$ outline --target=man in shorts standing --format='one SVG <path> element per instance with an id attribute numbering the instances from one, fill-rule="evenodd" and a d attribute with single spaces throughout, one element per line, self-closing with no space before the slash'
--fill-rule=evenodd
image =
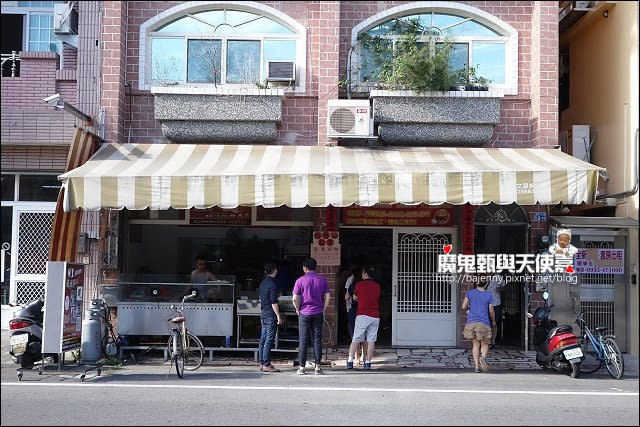
<path id="1" fill-rule="evenodd" d="M 463 334 L 464 338 L 472 340 L 472 351 L 475 364 L 475 372 L 477 373 L 490 371 L 486 360 L 489 350 L 489 345 L 492 335 L 491 325 L 495 323 L 495 315 L 493 305 L 493 297 L 491 293 L 486 291 L 487 283 L 482 275 L 480 275 L 475 289 L 471 289 L 466 294 L 462 306 L 463 311 L 468 310 L 468 315 Z"/>
<path id="2" fill-rule="evenodd" d="M 371 266 L 365 266 L 362 271 L 362 280 L 356 283 L 353 295 L 353 299 L 358 302 L 357 311 L 352 342 L 349 351 L 349 357 L 347 363 L 347 369 L 353 369 L 353 360 L 355 352 L 362 341 L 367 341 L 367 350 L 365 359 L 364 370 L 371 370 L 371 362 L 380 321 L 379 300 L 381 293 L 380 285 L 373 280 L 376 274 L 375 269 Z"/>

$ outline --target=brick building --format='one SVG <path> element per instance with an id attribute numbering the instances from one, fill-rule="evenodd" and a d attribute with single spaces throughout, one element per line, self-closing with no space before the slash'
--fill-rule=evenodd
<path id="1" fill-rule="evenodd" d="M 112 236 L 105 250 L 111 261 L 102 260 L 102 295 L 117 294 L 122 302 L 154 302 L 146 288 L 137 295 L 122 295 L 136 274 L 186 275 L 196 255 L 204 254 L 214 274 L 235 276 L 235 296 L 254 298 L 264 258 L 275 258 L 297 278 L 301 261 L 338 231 L 342 257 L 328 257 L 318 270 L 330 280 L 333 300 L 327 316 L 334 342 L 344 342 L 343 291 L 336 282 L 341 263 L 371 263 L 378 267 L 383 288 L 380 342 L 387 345 L 465 345 L 461 332 L 465 318 L 458 308 L 470 283 L 443 283 L 434 264 L 445 243 L 468 253 L 535 253 L 547 246 L 549 207 L 561 201 L 571 204 L 593 201 L 597 171 L 553 154 L 558 143 L 558 6 L 556 2 L 340 2 L 189 2 L 103 1 L 101 7 L 99 102 L 105 145 L 89 165 L 63 177 L 68 206 L 94 210 L 102 208 L 120 209 L 120 214 L 104 216 L 105 233 Z M 380 36 L 386 44 L 398 42 L 392 27 L 413 18 L 452 39 L 457 67 L 472 65 L 490 82 L 486 91 L 448 91 L 422 94 L 381 90 L 371 83 L 362 34 Z M 540 303 L 540 293 L 530 284 L 531 296 L 516 282 L 504 290 L 504 343 L 520 348 L 527 347 L 526 309 Z M 354 123 L 344 128 L 344 114 L 362 114 L 372 121 L 372 133 L 349 135 Z M 394 202 L 437 206 L 393 207 Z M 291 63 L 295 72 L 284 77 L 270 75 L 285 72 Z M 201 181 L 190 179 L 205 170 Z M 354 218 L 376 218 L 366 223 Z"/>

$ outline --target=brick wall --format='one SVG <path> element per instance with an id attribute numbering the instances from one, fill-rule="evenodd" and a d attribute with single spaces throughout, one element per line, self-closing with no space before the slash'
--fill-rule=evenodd
<path id="1" fill-rule="evenodd" d="M 509 23 L 518 31 L 518 95 L 504 97 L 501 119 L 488 146 L 505 147 L 525 147 L 556 144 L 557 134 L 557 4 L 553 2 L 516 1 L 512 2 L 488 1 L 466 2 Z M 326 100 L 338 97 L 337 82 L 346 76 L 347 59 L 351 40 L 351 29 L 363 20 L 385 10 L 408 2 L 390 1 L 367 2 L 363 1 L 335 2 L 270 1 L 262 3 L 289 15 L 307 28 L 307 60 L 306 93 L 288 95 L 284 102 L 283 121 L 278 133 L 278 143 L 307 145 L 314 143 L 326 144 Z M 165 142 L 159 125 L 153 118 L 153 98 L 148 91 L 138 91 L 139 28 L 141 24 L 167 9 L 183 2 L 162 2 L 132 1 L 127 2 L 105 2 L 105 18 L 102 35 L 108 34 L 109 52 L 105 52 L 105 68 L 119 76 L 104 77 L 103 82 L 115 83 L 111 88 L 102 87 L 103 106 L 108 107 L 109 123 L 118 129 L 107 138 L 127 135 L 131 126 L 131 142 Z M 131 112 L 129 112 L 129 87 L 119 92 L 113 89 L 117 86 L 123 88 L 125 80 L 131 83 Z M 126 60 L 116 52 L 126 46 Z M 125 22 L 120 31 L 112 26 L 117 22 Z M 121 75 L 126 68 L 124 82 Z"/>
<path id="2" fill-rule="evenodd" d="M 2 145 L 1 167 L 4 173 L 7 171 L 18 172 L 29 170 L 43 172 L 52 172 L 59 173 L 65 170 L 68 153 L 68 147 L 47 147 L 37 146 L 33 147 L 25 146 L 10 146 Z"/>
<path id="3" fill-rule="evenodd" d="M 56 71 L 58 67 L 59 55 L 52 52 L 20 52 L 21 62 L 20 77 L 2 77 L 1 82 L 1 104 L 2 108 L 18 108 L 41 107 L 46 106 L 41 99 L 56 93 Z"/>
<path id="4" fill-rule="evenodd" d="M 77 66 L 77 61 L 78 53 L 77 49 L 74 48 L 65 43 L 63 43 L 62 67 L 60 68 L 67 70 L 71 69 L 75 70 Z"/>
<path id="5" fill-rule="evenodd" d="M 531 50 L 531 147 L 546 147 L 558 144 L 558 45 L 559 41 L 558 28 L 558 9 L 557 2 L 543 1 L 535 2 L 532 7 L 531 32 L 537 36 L 532 39 Z"/>
<path id="6" fill-rule="evenodd" d="M 127 111 L 125 93 L 126 75 L 127 17 L 128 2 L 116 1 L 104 1 L 103 6 L 103 19 L 102 32 L 103 56 L 101 86 L 101 103 L 105 110 L 104 124 L 105 128 L 105 139 L 110 142 L 122 141 L 125 134 L 125 115 Z"/>

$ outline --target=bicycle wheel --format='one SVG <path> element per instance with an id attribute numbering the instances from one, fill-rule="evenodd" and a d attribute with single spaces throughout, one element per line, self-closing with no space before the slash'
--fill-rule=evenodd
<path id="1" fill-rule="evenodd" d="M 593 345 L 587 336 L 584 336 L 582 340 L 581 349 L 583 353 L 584 358 L 580 366 L 580 371 L 584 373 L 592 373 L 597 371 L 601 366 L 603 362 L 602 360 L 598 358 L 598 352 Z"/>
<path id="2" fill-rule="evenodd" d="M 323 321 L 322 339 L 322 343 L 324 347 L 328 347 L 328 346 L 332 345 L 332 334 L 331 325 L 327 321 L 325 318 Z"/>
<path id="3" fill-rule="evenodd" d="M 619 379 L 622 377 L 624 370 L 624 362 L 623 357 L 615 340 L 612 336 L 606 336 L 603 341 L 605 362 L 605 366 L 607 370 L 611 377 L 615 379 Z"/>
<path id="4" fill-rule="evenodd" d="M 182 342 L 181 337 L 179 332 L 174 331 L 171 336 L 169 340 L 170 358 L 171 363 L 175 364 L 176 372 L 179 378 L 182 378 L 184 374 L 184 358 L 182 348 Z"/>
<path id="5" fill-rule="evenodd" d="M 194 371 L 198 369 L 202 364 L 204 360 L 204 347 L 202 343 L 199 338 L 195 335 L 188 331 L 187 330 L 186 341 L 187 347 L 183 349 L 184 363 L 184 369 L 190 371 Z"/>

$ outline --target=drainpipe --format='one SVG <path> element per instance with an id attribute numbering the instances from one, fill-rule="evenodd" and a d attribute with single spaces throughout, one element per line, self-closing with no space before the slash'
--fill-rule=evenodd
<path id="1" fill-rule="evenodd" d="M 639 185 L 638 166 L 638 154 L 636 151 L 636 155 L 633 156 L 635 163 L 635 169 L 634 167 L 635 175 L 635 181 L 633 189 L 626 191 L 610 195 L 603 194 L 596 197 L 596 200 L 600 201 L 612 198 L 615 199 L 620 199 L 634 195 L 638 192 Z M 638 127 L 635 134 L 635 146 L 637 152 L 638 142 Z M 626 155 L 625 158 L 626 161 Z"/>

